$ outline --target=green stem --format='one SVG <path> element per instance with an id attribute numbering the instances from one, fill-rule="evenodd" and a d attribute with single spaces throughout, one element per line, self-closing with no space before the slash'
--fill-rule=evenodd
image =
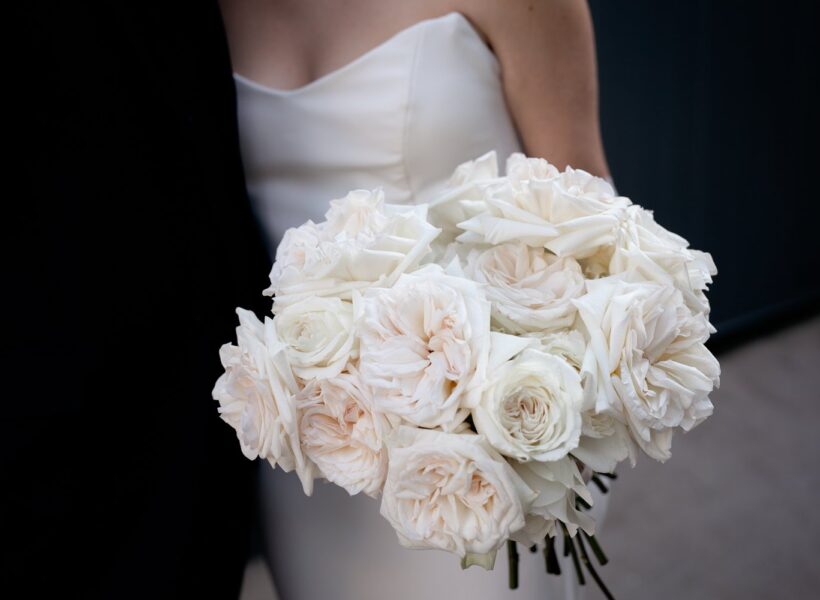
<path id="1" fill-rule="evenodd" d="M 583 536 L 577 535 L 577 540 L 579 547 L 582 561 L 595 581 L 599 588 L 608 600 L 615 600 L 613 596 L 597 573 L 587 553 L 583 540 Z"/>
<path id="2" fill-rule="evenodd" d="M 516 541 L 508 540 L 507 544 L 509 567 L 509 589 L 518 589 L 518 576 L 519 558 Z"/>
<path id="3" fill-rule="evenodd" d="M 609 562 L 607 557 L 596 538 L 594 536 L 590 536 L 583 532 L 583 534 L 589 543 L 591 548 L 597 559 L 600 565 L 605 565 Z"/>
<path id="4" fill-rule="evenodd" d="M 567 531 L 566 526 L 562 523 L 561 525 L 564 531 L 564 545 L 565 543 L 564 555 L 571 555 L 572 559 L 580 585 L 585 585 L 586 581 L 582 570 L 578 554 L 572 539 Z"/>
<path id="5" fill-rule="evenodd" d="M 601 492 L 605 494 L 609 491 L 607 487 L 603 482 L 597 475 L 593 475 L 591 479 L 594 484 L 598 487 Z"/>
<path id="6" fill-rule="evenodd" d="M 555 575 L 561 575 L 561 570 L 556 551 L 554 538 L 548 535 L 545 539 L 545 546 L 544 553 L 547 573 Z"/>

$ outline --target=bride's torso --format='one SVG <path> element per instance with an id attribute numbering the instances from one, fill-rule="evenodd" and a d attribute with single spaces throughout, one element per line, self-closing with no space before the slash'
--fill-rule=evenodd
<path id="1" fill-rule="evenodd" d="M 273 89 L 235 73 L 241 148 L 249 194 L 272 251 L 286 229 L 310 219 L 321 220 L 331 200 L 353 189 L 383 187 L 388 203 L 426 202 L 436 195 L 458 164 L 495 149 L 501 162 L 520 147 L 517 134 L 505 104 L 498 61 L 467 18 L 456 12 L 419 22 L 403 30 L 346 65 L 306 85 L 290 90 Z M 413 551 L 402 548 L 389 524 L 380 516 L 378 501 L 361 495 L 350 498 L 340 487 L 318 483 L 312 497 L 306 499 L 296 476 L 262 465 L 261 495 L 265 545 L 276 586 L 283 599 L 449 598 L 478 600 L 507 597 L 525 600 L 550 596 L 567 599 L 580 597 L 573 578 L 547 576 L 541 555 L 522 554 L 521 590 L 508 592 L 504 559 L 500 557 L 494 572 L 486 572 L 477 567 L 461 572 L 456 557 L 436 551 Z"/>
<path id="2" fill-rule="evenodd" d="M 323 216 L 329 201 L 357 188 L 383 187 L 388 203 L 427 202 L 441 187 L 456 165 L 494 148 L 502 158 L 519 148 L 516 132 L 505 106 L 497 59 L 464 15 L 455 12 L 413 24 L 344 66 L 304 86 L 289 90 L 273 89 L 235 73 L 242 155 L 250 194 L 255 209 L 268 234 L 270 243 L 275 245 L 287 228 Z"/>

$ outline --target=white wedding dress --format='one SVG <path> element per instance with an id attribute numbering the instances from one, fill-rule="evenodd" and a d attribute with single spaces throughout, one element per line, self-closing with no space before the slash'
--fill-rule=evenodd
<path id="1" fill-rule="evenodd" d="M 321 220 L 331 200 L 353 189 L 382 187 L 390 203 L 426 202 L 435 196 L 457 165 L 495 149 L 502 169 L 507 155 L 522 148 L 503 99 L 499 62 L 464 15 L 455 12 L 413 24 L 343 67 L 299 88 L 279 91 L 235 74 L 241 147 L 249 194 L 272 252 L 286 229 L 310 219 Z M 391 526 L 379 514 L 379 501 L 360 495 L 352 497 L 335 485 L 318 482 L 312 497 L 305 497 L 297 476 L 264 466 L 261 485 L 265 547 L 275 585 L 282 600 L 456 599 L 574 599 L 582 597 L 570 562 L 562 557 L 564 573 L 560 578 L 546 574 L 543 555 L 520 548 L 520 589 L 508 591 L 506 550 L 501 548 L 493 572 L 474 567 L 462 572 L 456 556 L 433 550 L 409 550 L 401 547 Z M 600 523 L 607 501 L 593 486 L 594 514 Z"/>

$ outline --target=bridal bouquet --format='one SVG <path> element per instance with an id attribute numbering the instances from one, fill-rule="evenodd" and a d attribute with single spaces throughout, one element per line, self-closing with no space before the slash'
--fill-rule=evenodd
<path id="1" fill-rule="evenodd" d="M 713 412 L 709 394 L 719 382 L 719 363 L 703 344 L 713 331 L 705 291 L 716 271 L 710 255 L 688 247 L 687 241 L 657 224 L 651 212 L 616 194 L 607 181 L 571 167 L 561 171 L 544 160 L 511 154 L 504 176 L 499 176 L 494 152 L 457 167 L 444 192 L 429 205 L 390 205 L 379 191 L 357 190 L 331 202 L 324 221 L 289 229 L 279 245 L 266 294 L 273 296 L 272 314 L 262 320 L 240 308 L 236 345 L 226 344 L 219 351 L 225 371 L 212 391 L 222 418 L 235 429 L 244 455 L 296 473 L 309 496 L 316 478 L 328 480 L 351 493 L 381 497 L 381 515 L 392 524 L 403 547 L 444 549 L 461 557 L 462 565 L 493 567 L 497 550 L 507 544 L 511 562 L 511 584 L 515 586 L 516 541 L 529 546 L 544 544 L 548 571 L 559 572 L 554 539 L 560 535 L 583 581 L 582 563 L 598 582 L 586 545 L 605 563 L 588 510 L 592 502 L 588 482 L 603 488 L 619 462 L 628 459 L 633 465 L 641 453 L 660 461 L 668 460 L 674 431 L 691 429 Z"/>

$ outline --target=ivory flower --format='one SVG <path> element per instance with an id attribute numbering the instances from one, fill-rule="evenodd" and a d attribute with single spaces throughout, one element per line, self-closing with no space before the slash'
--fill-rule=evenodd
<path id="1" fill-rule="evenodd" d="M 380 493 L 386 472 L 387 462 L 387 452 L 382 438 L 389 432 L 388 421 L 374 410 L 372 395 L 357 371 L 352 370 L 328 379 L 316 380 L 307 385 L 296 397 L 295 402 L 300 415 L 300 433 L 304 452 L 317 466 L 321 474 L 329 481 L 342 487 L 352 495 L 362 492 L 374 498 Z"/>
<path id="2" fill-rule="evenodd" d="M 493 320 L 501 329 L 512 333 L 543 332 L 565 328 L 573 322 L 577 310 L 571 301 L 583 294 L 585 289 L 584 278 L 578 263 L 572 258 L 559 258 L 542 248 L 533 248 L 519 242 L 510 242 L 483 250 L 475 249 L 468 256 L 465 271 L 471 278 L 484 286 L 492 307 Z"/>
<path id="3" fill-rule="evenodd" d="M 625 216 L 624 209 L 632 203 L 627 198 L 616 196 L 610 184 L 602 178 L 569 167 L 559 174 L 545 166 L 534 168 L 528 161 L 526 169 L 516 168 L 520 172 L 529 170 L 532 179 L 511 179 L 504 185 L 495 186 L 485 194 L 484 200 L 487 210 L 458 223 L 460 228 L 466 231 L 456 239 L 466 243 L 485 243 L 494 245 L 517 240 L 534 247 L 545 247 L 556 255 L 584 258 L 593 254 L 603 246 L 613 244 L 618 226 Z M 514 165 L 521 160 L 510 157 Z"/>
<path id="4" fill-rule="evenodd" d="M 285 306 L 313 296 L 335 296 L 349 301 L 354 290 L 361 290 L 372 285 L 391 286 L 401 274 L 417 267 L 428 251 L 439 230 L 428 223 L 425 205 L 385 205 L 382 191 L 355 190 L 342 199 L 333 200 L 325 221 L 317 225 L 309 221 L 301 226 L 287 231 L 277 250 L 276 259 L 270 274 L 271 285 L 264 293 L 274 296 L 274 312 L 278 313 Z"/>
<path id="5" fill-rule="evenodd" d="M 225 344 L 220 350 L 220 356 L 225 372 L 216 382 L 212 397 L 220 403 L 219 411 L 221 418 L 235 429 L 243 454 L 249 459 L 264 458 L 274 467 L 279 466 L 286 472 L 295 470 L 307 495 L 312 493 L 314 466 L 302 453 L 293 396 L 298 392 L 298 385 L 287 361 L 285 345 L 277 338 L 273 321 L 267 317 L 263 325 L 252 312 L 237 308 L 240 324 L 237 328 L 237 345 Z"/>
<path id="6" fill-rule="evenodd" d="M 299 302 L 285 306 L 279 313 L 274 320 L 278 335 L 286 346 L 286 352 L 294 372 L 303 380 L 314 378 L 329 378 L 338 375 L 351 357 L 355 357 L 355 334 L 353 326 L 353 304 L 334 297 L 316 297 L 307 298 Z"/>
<path id="7" fill-rule="evenodd" d="M 467 279 L 448 274 L 438 265 L 428 265 L 416 272 L 402 275 L 392 288 L 372 288 L 366 291 L 361 303 L 361 313 L 358 318 L 360 341 L 360 370 L 373 388 L 378 408 L 418 426 L 454 429 L 466 416 L 467 410 L 477 403 L 479 395 L 478 386 L 483 382 L 489 350 L 490 320 L 490 304 L 477 284 Z"/>
<path id="8" fill-rule="evenodd" d="M 720 365 L 704 344 L 711 328 L 703 315 L 693 313 L 686 304 L 680 291 L 673 287 L 637 280 L 634 274 L 628 277 L 610 277 L 588 282 L 589 293 L 575 302 L 588 334 L 588 343 L 582 372 L 590 378 L 597 412 L 615 416 L 627 425 L 633 439 L 648 454 L 661 462 L 669 458 L 673 428 L 689 430 L 711 415 L 713 407 L 708 395 L 719 383 Z"/>
<path id="9" fill-rule="evenodd" d="M 473 434 L 456 434 L 402 427 L 392 437 L 389 444 L 389 467 L 382 498 L 381 513 L 393 526 L 402 545 L 409 548 L 436 548 L 457 554 L 466 565 L 478 564 L 492 569 L 497 549 L 515 532 L 525 525 L 524 516 L 535 495 L 501 456 L 480 436 Z"/>
<path id="10" fill-rule="evenodd" d="M 581 414 L 583 394 L 578 373 L 562 359 L 530 347 L 500 367 L 493 370 L 490 380 L 483 390 L 480 405 L 473 410 L 473 418 L 478 432 L 486 436 L 489 442 L 501 453 L 521 461 L 554 461 L 563 458 L 578 445 L 582 424 Z"/>
<path id="11" fill-rule="evenodd" d="M 579 497 L 591 505 L 593 500 L 574 461 L 568 457 L 558 461 L 544 463 L 540 462 L 513 463 L 513 467 L 527 485 L 538 494 L 528 508 L 527 527 L 512 537 L 524 543 L 531 544 L 543 541 L 545 535 L 555 533 L 556 520 L 564 523 L 572 537 L 580 527 L 590 535 L 594 535 L 594 522 L 589 515 L 576 508 L 575 498 Z"/>
<path id="12" fill-rule="evenodd" d="M 639 206 L 630 206 L 626 212 L 626 218 L 622 221 L 609 265 L 610 274 L 637 272 L 646 280 L 677 287 L 681 292 L 688 306 L 694 311 L 708 316 L 709 305 L 704 293 L 717 271 L 711 256 L 707 253 L 689 248 L 687 240 L 665 229 L 654 220 L 652 213 Z"/>

